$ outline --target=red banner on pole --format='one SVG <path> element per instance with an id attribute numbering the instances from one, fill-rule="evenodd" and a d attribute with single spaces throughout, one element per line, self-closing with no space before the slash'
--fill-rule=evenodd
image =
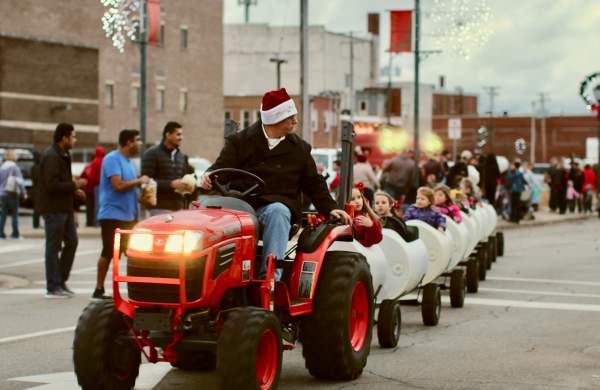
<path id="1" fill-rule="evenodd" d="M 394 53 L 405 52 L 412 52 L 412 10 L 407 11 L 391 11 L 390 14 L 391 17 L 390 22 L 390 51 Z"/>
<path id="2" fill-rule="evenodd" d="M 148 35 L 147 33 L 148 40 L 148 44 L 153 45 L 160 45 L 160 0 L 147 0 L 147 18 Z"/>

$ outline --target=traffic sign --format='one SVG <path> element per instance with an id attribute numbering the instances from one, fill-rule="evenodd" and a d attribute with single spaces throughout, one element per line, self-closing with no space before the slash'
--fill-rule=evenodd
<path id="1" fill-rule="evenodd" d="M 448 120 L 448 138 L 451 140 L 457 140 L 461 138 L 461 136 L 462 122 L 460 118 L 451 118 L 449 119 Z"/>

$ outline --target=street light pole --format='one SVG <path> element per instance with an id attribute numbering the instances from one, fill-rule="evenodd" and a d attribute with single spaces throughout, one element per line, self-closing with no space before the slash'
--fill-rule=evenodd
<path id="1" fill-rule="evenodd" d="M 281 88 L 281 65 L 287 63 L 287 60 L 282 59 L 278 58 L 270 58 L 270 62 L 276 63 L 277 83 L 277 87 L 278 89 Z"/>
<path id="2" fill-rule="evenodd" d="M 310 116 L 309 85 L 308 62 L 308 14 L 309 0 L 300 0 L 300 63 L 301 67 L 300 84 L 301 96 L 302 118 L 302 138 L 307 142 L 311 143 L 312 134 Z"/>
<path id="3" fill-rule="evenodd" d="M 418 171 L 420 158 L 419 135 L 419 77 L 420 55 L 420 0 L 415 0 L 415 7 L 414 11 L 415 15 L 415 60 L 414 64 L 415 68 L 414 71 L 415 75 L 414 84 L 414 160 Z M 415 178 L 415 184 L 417 188 L 419 185 L 419 175 L 417 174 Z"/>
<path id="4" fill-rule="evenodd" d="M 143 0 L 141 11 L 140 36 L 140 102 L 139 100 L 140 108 L 140 132 L 141 144 L 140 155 L 143 156 L 146 144 L 146 60 L 147 32 L 147 0 Z"/>

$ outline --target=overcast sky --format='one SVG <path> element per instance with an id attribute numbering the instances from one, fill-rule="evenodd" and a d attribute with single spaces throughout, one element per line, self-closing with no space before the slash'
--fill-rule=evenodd
<path id="1" fill-rule="evenodd" d="M 436 84 L 440 74 L 446 75 L 446 89 L 463 88 L 466 93 L 474 93 L 479 95 L 480 112 L 488 111 L 489 99 L 482 86 L 499 86 L 495 112 L 508 111 L 510 115 L 527 114 L 531 113 L 531 103 L 543 91 L 551 98 L 546 107 L 553 114 L 581 114 L 587 112 L 578 92 L 580 82 L 586 75 L 600 70 L 600 0 L 487 0 L 492 12 L 491 37 L 483 47 L 473 51 L 469 61 L 440 46 L 440 42 L 429 36 L 435 26 L 433 18 L 427 16 L 427 12 L 434 9 L 434 0 L 421 0 L 424 15 L 422 19 L 423 49 L 443 49 L 444 53 L 431 56 L 421 64 L 421 81 Z M 387 10 L 412 8 L 413 0 L 311 0 L 309 7 L 309 23 L 324 25 L 329 30 L 339 32 L 353 31 L 366 33 L 367 12 L 377 12 L 381 13 L 381 66 L 387 65 L 388 58 L 384 51 L 389 43 L 389 14 Z M 250 21 L 256 23 L 268 23 L 276 25 L 299 25 L 299 0 L 257 0 L 258 4 L 250 9 Z M 243 7 L 238 5 L 238 0 L 225 0 L 224 23 L 243 23 Z M 413 80 L 413 54 L 400 54 L 395 61 L 401 68 L 400 80 Z M 474 4 L 485 0 L 473 0 Z M 454 0 L 443 0 L 450 4 Z"/>

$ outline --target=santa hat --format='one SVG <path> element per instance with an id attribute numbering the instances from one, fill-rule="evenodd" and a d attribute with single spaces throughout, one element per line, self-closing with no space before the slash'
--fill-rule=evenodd
<path id="1" fill-rule="evenodd" d="M 263 97 L 260 111 L 262 123 L 265 124 L 270 125 L 278 123 L 298 113 L 293 100 L 290 97 L 284 87 L 276 90 L 267 92 Z"/>

